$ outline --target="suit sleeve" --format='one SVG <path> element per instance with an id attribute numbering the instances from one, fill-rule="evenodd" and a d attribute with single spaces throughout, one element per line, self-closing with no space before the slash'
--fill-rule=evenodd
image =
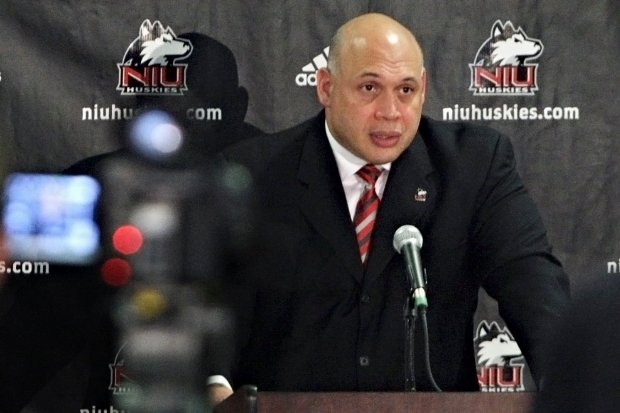
<path id="1" fill-rule="evenodd" d="M 518 342 L 531 370 L 533 377 L 538 385 L 544 373 L 542 355 L 550 323 L 555 321 L 565 309 L 569 298 L 569 286 L 568 279 L 559 262 L 552 254 L 543 223 L 535 205 L 527 192 L 517 171 L 512 147 L 508 139 L 500 137 L 497 141 L 484 183 L 477 199 L 477 218 L 473 227 L 475 267 L 483 281 L 483 287 L 498 303 L 500 313 Z"/>

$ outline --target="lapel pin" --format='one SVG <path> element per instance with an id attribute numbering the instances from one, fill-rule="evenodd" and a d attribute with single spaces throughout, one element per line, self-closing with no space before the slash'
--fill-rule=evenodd
<path id="1" fill-rule="evenodd" d="M 426 202 L 427 198 L 427 191 L 421 188 L 418 188 L 416 193 L 414 197 L 415 201 L 420 202 Z"/>

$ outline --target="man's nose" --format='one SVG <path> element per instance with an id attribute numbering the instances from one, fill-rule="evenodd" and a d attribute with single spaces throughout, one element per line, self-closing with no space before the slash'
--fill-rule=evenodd
<path id="1" fill-rule="evenodd" d="M 397 118 L 401 115 L 398 109 L 398 97 L 395 93 L 391 92 L 383 92 L 379 97 L 377 101 L 377 106 L 375 114 L 378 119 L 385 119 L 392 120 Z"/>

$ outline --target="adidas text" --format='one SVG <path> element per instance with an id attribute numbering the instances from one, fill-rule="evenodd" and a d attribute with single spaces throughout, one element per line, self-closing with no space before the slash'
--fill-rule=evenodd
<path id="1" fill-rule="evenodd" d="M 296 76 L 295 80 L 297 85 L 300 86 L 316 86 L 317 82 L 317 80 L 316 73 L 300 73 Z"/>

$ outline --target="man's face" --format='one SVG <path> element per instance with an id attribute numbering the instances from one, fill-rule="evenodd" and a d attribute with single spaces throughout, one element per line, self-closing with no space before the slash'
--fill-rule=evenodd
<path id="1" fill-rule="evenodd" d="M 406 42 L 396 40 L 392 42 L 376 42 L 366 39 L 361 39 L 356 46 L 342 51 L 335 73 L 322 69 L 318 74 L 318 83 L 317 90 L 319 99 L 325 108 L 327 122 L 332 133 L 338 142 L 354 154 L 370 163 L 377 164 L 392 162 L 410 145 L 418 129 L 425 96 L 426 75 L 422 65 L 420 53 Z"/>

